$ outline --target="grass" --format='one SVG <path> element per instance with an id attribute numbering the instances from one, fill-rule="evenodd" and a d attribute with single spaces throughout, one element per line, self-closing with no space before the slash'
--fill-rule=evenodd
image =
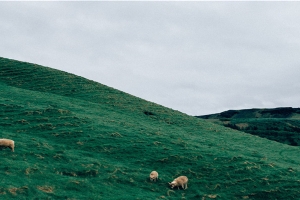
<path id="1" fill-rule="evenodd" d="M 0 199 L 16 198 L 21 199 L 295 199 L 300 198 L 299 186 L 300 182 L 300 167 L 299 148 L 275 142 L 217 125 L 153 103 L 72 74 L 33 64 L 0 58 L 0 117 L 1 137 L 14 139 L 16 145 L 14 153 L 7 149 L 0 150 Z M 181 175 L 187 176 L 189 181 L 187 190 L 170 189 L 168 182 Z M 160 179 L 156 182 L 149 181 L 149 173 L 154 170 L 158 171 Z"/>

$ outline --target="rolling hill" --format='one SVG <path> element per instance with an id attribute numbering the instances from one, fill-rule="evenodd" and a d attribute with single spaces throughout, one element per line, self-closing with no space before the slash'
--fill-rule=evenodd
<path id="1" fill-rule="evenodd" d="M 199 118 L 205 119 L 208 121 L 234 129 L 238 130 L 272 140 L 286 144 L 294 146 L 300 146 L 300 108 L 282 107 L 281 108 L 265 109 L 256 109 L 234 110 L 230 110 L 220 113 L 202 116 L 196 116 Z"/>
<path id="2" fill-rule="evenodd" d="M 291 146 L 251 135 L 200 119 L 185 114 L 133 96 L 93 81 L 68 73 L 38 65 L 4 58 L 0 58 L 0 116 L 1 138 L 9 138 L 15 141 L 15 153 L 7 149 L 0 150 L 0 199 L 7 199 L 136 199 L 300 199 L 300 168 L 299 147 Z M 180 189 L 170 189 L 168 183 L 181 174 L 189 178 L 188 188 L 184 190 Z M 159 178 L 158 182 L 149 182 L 149 175 L 152 170 L 158 171 Z"/>

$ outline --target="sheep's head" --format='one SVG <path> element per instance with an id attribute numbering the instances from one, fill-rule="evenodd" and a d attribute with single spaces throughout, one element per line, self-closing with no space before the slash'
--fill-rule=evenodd
<path id="1" fill-rule="evenodd" d="M 175 188 L 173 187 L 177 186 L 177 182 L 175 181 L 173 181 L 170 183 L 168 184 L 172 187 L 170 188 Z"/>

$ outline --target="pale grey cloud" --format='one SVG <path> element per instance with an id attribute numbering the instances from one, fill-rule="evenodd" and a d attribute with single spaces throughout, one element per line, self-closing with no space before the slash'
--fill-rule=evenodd
<path id="1" fill-rule="evenodd" d="M 77 74 L 134 95 L 192 115 L 208 114 L 233 109 L 288 106 L 299 107 L 300 97 L 297 93 L 300 86 L 297 80 L 300 75 L 300 55 L 300 26 L 298 25 L 300 2 L 0 2 L 0 56 L 36 63 Z"/>

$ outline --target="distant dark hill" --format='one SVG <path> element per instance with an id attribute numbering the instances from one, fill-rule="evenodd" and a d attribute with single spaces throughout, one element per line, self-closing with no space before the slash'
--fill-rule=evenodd
<path id="1" fill-rule="evenodd" d="M 300 199 L 299 185 L 300 175 L 300 166 L 299 147 L 286 145 L 248 134 L 199 119 L 142 99 L 93 81 L 68 73 L 38 65 L 4 58 L 0 58 L 0 138 L 7 138 L 15 140 L 15 153 L 8 149 L 0 149 L 0 199 L 36 200 L 43 199 L 67 200 L 130 199 L 156 200 L 161 199 L 220 199 L 224 200 L 257 199 Z M 187 190 L 169 188 L 168 182 L 183 174 L 189 178 Z M 149 175 L 152 170 L 158 171 L 159 178 L 158 182 L 149 182 Z"/>
<path id="2" fill-rule="evenodd" d="M 196 116 L 205 119 L 225 119 L 232 118 L 230 119 L 237 118 L 289 118 L 300 119 L 300 108 L 284 107 L 278 107 L 280 108 L 266 109 L 252 109 L 234 110 L 230 110 L 215 114 L 206 115 L 202 116 Z"/>
<path id="3" fill-rule="evenodd" d="M 201 116 L 196 116 L 199 118 L 205 119 L 212 122 L 228 127 L 248 133 L 272 140 L 286 144 L 294 146 L 300 146 L 300 108 L 282 107 L 281 108 L 265 109 L 256 109 L 234 110 L 229 110 L 221 113 Z"/>

